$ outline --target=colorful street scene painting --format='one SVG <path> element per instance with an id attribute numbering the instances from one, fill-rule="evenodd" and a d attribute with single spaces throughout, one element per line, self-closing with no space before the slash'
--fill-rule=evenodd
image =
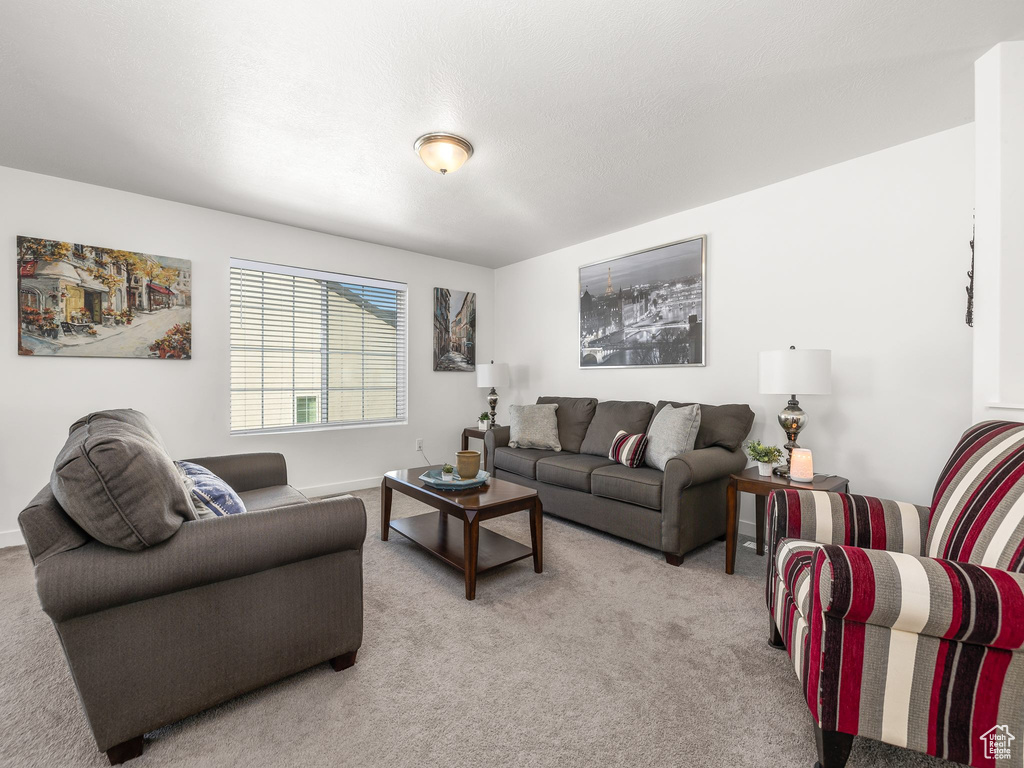
<path id="1" fill-rule="evenodd" d="M 67 242 L 19 236 L 17 240 L 18 297 L 19 303 L 18 347 L 20 355 L 173 359 L 191 358 L 191 261 Z"/>

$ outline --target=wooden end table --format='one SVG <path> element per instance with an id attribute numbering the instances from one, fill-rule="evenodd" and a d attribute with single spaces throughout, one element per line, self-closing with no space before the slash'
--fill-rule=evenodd
<path id="1" fill-rule="evenodd" d="M 418 478 L 432 466 L 386 472 L 381 485 L 381 539 L 387 542 L 389 530 L 394 530 L 464 573 L 466 600 L 475 600 L 477 574 L 532 556 L 535 573 L 542 573 L 542 508 L 536 490 L 492 477 L 483 487 L 460 491 L 448 491 L 432 488 Z M 480 522 L 524 510 L 530 511 L 531 548 L 480 526 Z M 392 492 L 397 491 L 433 507 L 436 511 L 391 521 Z M 449 515 L 462 520 L 462 527 L 449 525 Z"/>
<path id="2" fill-rule="evenodd" d="M 485 439 L 488 430 L 482 430 L 477 427 L 465 427 L 462 433 L 461 444 L 461 450 L 465 451 L 469 449 L 469 438 L 479 439 L 483 443 L 482 450 L 482 459 L 481 468 L 487 469 L 487 451 Z"/>
<path id="3" fill-rule="evenodd" d="M 738 492 L 745 492 L 755 494 L 756 514 L 755 512 L 757 554 L 761 557 L 764 553 L 764 540 L 766 521 L 766 497 L 776 490 L 793 489 L 849 493 L 849 479 L 834 475 L 816 475 L 811 483 L 800 483 L 775 475 L 761 476 L 756 466 L 730 476 L 727 494 L 726 572 L 733 575 L 738 541 Z"/>

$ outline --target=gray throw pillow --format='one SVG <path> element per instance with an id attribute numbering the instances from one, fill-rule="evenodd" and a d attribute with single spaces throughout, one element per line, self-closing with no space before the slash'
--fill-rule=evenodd
<path id="1" fill-rule="evenodd" d="M 695 404 L 676 408 L 666 404 L 653 419 L 647 434 L 648 443 L 645 460 L 648 466 L 664 471 L 668 460 L 681 453 L 693 450 L 700 425 L 701 417 L 700 405 Z"/>
<path id="2" fill-rule="evenodd" d="M 556 412 L 558 408 L 557 404 L 520 405 L 510 405 L 510 439 L 508 445 L 513 448 L 527 448 L 560 451 L 561 446 L 559 441 Z"/>
<path id="3" fill-rule="evenodd" d="M 51 476 L 51 489 L 57 501 L 67 514 L 89 535 L 104 544 L 122 549 L 138 551 L 159 543 L 176 533 L 183 522 L 196 519 L 192 504 L 173 462 L 150 435 L 133 425 L 113 419 L 93 419 L 72 432 L 57 458 Z"/>

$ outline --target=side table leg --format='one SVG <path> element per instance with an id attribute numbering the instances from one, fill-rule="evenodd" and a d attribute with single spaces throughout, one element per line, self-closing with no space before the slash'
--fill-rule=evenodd
<path id="1" fill-rule="evenodd" d="M 466 520 L 464 524 L 464 563 L 466 600 L 474 600 L 475 596 L 477 572 L 477 561 L 479 534 L 479 517 L 474 517 L 472 521 Z"/>
<path id="2" fill-rule="evenodd" d="M 380 534 L 382 542 L 388 540 L 391 511 L 392 497 L 392 488 L 387 485 L 387 480 L 383 479 L 381 485 L 381 530 Z"/>
<path id="3" fill-rule="evenodd" d="M 765 515 L 766 511 L 766 496 L 755 495 L 755 504 L 756 510 L 755 514 L 756 520 L 756 549 L 758 556 L 763 556 L 764 552 L 765 524 L 766 525 Z"/>
<path id="4" fill-rule="evenodd" d="M 469 442 L 469 438 L 467 434 L 463 432 L 461 440 L 461 450 L 465 451 L 468 450 Z"/>
<path id="5" fill-rule="evenodd" d="M 726 549 L 726 574 L 733 574 L 738 535 L 737 516 L 737 489 L 735 483 L 730 481 L 727 490 L 727 506 L 726 510 L 727 514 Z"/>
<path id="6" fill-rule="evenodd" d="M 538 496 L 534 501 L 534 503 L 530 511 L 530 524 L 533 553 L 534 568 L 536 573 L 543 573 L 542 540 L 542 506 Z"/>

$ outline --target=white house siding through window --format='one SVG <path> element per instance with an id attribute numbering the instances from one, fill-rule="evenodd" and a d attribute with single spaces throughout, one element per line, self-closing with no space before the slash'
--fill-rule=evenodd
<path id="1" fill-rule="evenodd" d="M 231 270 L 231 432 L 241 432 L 403 422 L 406 418 L 406 288 L 404 284 L 233 259 Z"/>

